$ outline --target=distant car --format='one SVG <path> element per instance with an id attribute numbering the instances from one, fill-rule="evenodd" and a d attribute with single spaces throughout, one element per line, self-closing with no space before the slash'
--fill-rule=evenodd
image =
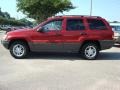
<path id="1" fill-rule="evenodd" d="M 11 27 L 5 26 L 0 26 L 0 29 L 5 31 L 9 28 Z"/>
<path id="2" fill-rule="evenodd" d="M 7 32 L 11 31 L 11 27 L 13 26 L 6 25 L 2 25 L 1 24 L 0 29 Z"/>
<path id="3" fill-rule="evenodd" d="M 114 33 L 114 37 L 115 43 L 119 43 L 120 45 L 120 23 L 112 23 L 110 24 Z"/>

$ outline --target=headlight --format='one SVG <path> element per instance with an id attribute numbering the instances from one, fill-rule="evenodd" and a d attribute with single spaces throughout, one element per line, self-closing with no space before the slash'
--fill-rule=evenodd
<path id="1" fill-rule="evenodd" d="M 7 35 L 4 35 L 3 38 L 4 41 L 7 37 Z"/>

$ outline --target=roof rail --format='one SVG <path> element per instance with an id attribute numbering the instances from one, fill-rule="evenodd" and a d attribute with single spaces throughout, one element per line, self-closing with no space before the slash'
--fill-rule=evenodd
<path id="1" fill-rule="evenodd" d="M 70 17 L 74 16 L 81 17 L 87 17 L 98 18 L 102 18 L 99 16 L 95 16 L 83 15 L 63 15 L 59 16 L 52 16 L 55 17 Z"/>
<path id="2" fill-rule="evenodd" d="M 56 16 L 48 17 L 47 19 L 58 17 L 58 18 L 63 17 L 74 17 L 72 16 L 79 17 L 85 17 L 98 18 L 102 18 L 99 16 L 95 16 L 83 15 L 59 15 L 61 16 Z"/>

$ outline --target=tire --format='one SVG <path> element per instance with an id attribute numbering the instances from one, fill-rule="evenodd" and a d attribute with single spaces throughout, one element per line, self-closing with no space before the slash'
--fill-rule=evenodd
<path id="1" fill-rule="evenodd" d="M 99 53 L 99 50 L 97 45 L 93 43 L 88 43 L 84 44 L 80 50 L 81 55 L 84 59 L 91 60 L 95 60 L 97 57 Z M 90 48 L 91 48 L 91 49 L 90 50 Z"/>
<path id="2" fill-rule="evenodd" d="M 18 59 L 22 59 L 26 57 L 27 57 L 28 53 L 29 53 L 29 49 L 27 44 L 21 41 L 17 41 L 13 42 L 10 46 L 10 53 L 14 58 Z"/>

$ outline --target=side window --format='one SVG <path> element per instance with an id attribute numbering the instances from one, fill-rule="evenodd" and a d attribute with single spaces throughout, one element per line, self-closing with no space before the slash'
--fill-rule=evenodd
<path id="1" fill-rule="evenodd" d="M 89 26 L 91 30 L 107 30 L 107 28 L 105 24 L 102 20 L 90 19 L 86 20 L 88 21 Z"/>
<path id="2" fill-rule="evenodd" d="M 68 19 L 67 22 L 67 26 L 66 30 L 70 31 L 79 30 L 85 30 L 85 27 L 82 19 Z"/>
<path id="3" fill-rule="evenodd" d="M 44 29 L 49 31 L 58 30 L 62 30 L 62 20 L 53 20 L 55 21 L 51 21 L 44 25 L 43 27 Z"/>

